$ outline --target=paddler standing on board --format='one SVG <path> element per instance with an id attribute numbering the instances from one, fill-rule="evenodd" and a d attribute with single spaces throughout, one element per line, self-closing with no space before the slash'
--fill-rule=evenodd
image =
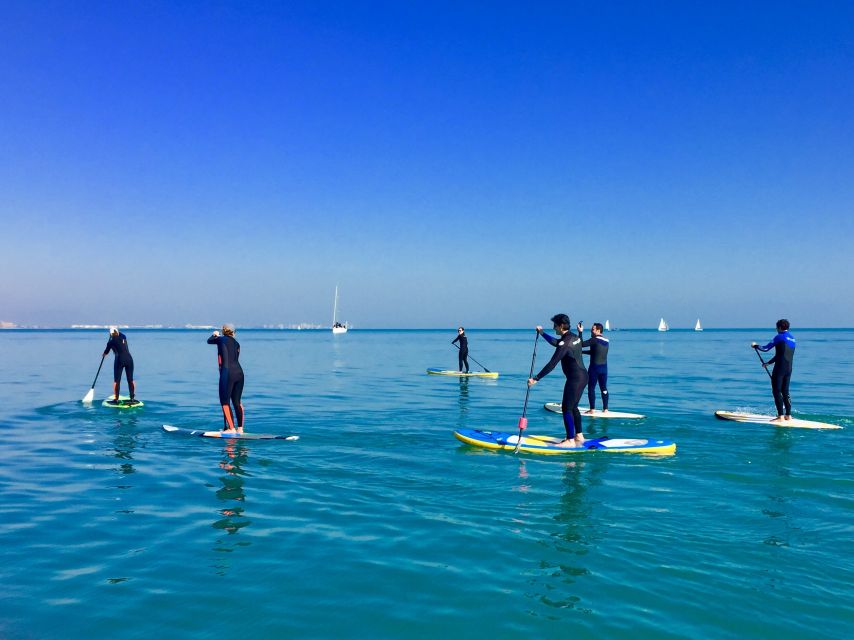
<path id="1" fill-rule="evenodd" d="M 134 368 L 134 362 L 128 348 L 126 336 L 115 326 L 109 326 L 109 338 L 103 354 L 104 358 L 111 351 L 115 353 L 114 366 L 114 397 L 113 404 L 119 404 L 119 393 L 122 371 L 124 370 L 128 384 L 130 399 L 128 404 L 136 404 L 135 395 L 135 385 L 133 376 Z"/>
<path id="2" fill-rule="evenodd" d="M 461 373 L 469 374 L 468 353 L 468 342 L 465 333 L 464 327 L 458 327 L 458 334 L 452 342 L 452 344 L 459 342 L 458 363 L 458 368 Z M 464 366 L 466 370 L 462 370 Z"/>
<path id="3" fill-rule="evenodd" d="M 239 362 L 240 346 L 234 337 L 235 331 L 233 325 L 225 324 L 222 328 L 222 336 L 217 330 L 208 338 L 207 344 L 217 344 L 218 354 L 218 362 L 220 374 L 219 381 L 219 396 L 224 418 L 224 432 L 232 432 L 243 433 L 244 425 L 244 408 L 241 401 L 244 384 L 244 373 Z"/>
<path id="4" fill-rule="evenodd" d="M 551 336 L 543 331 L 541 325 L 535 328 L 548 343 L 555 347 L 555 352 L 551 359 L 539 373 L 527 381 L 530 387 L 550 373 L 560 361 L 566 380 L 562 400 L 562 414 L 567 438 L 555 446 L 564 447 L 581 447 L 585 441 L 582 432 L 582 420 L 578 404 L 588 381 L 588 374 L 584 367 L 582 355 L 581 323 L 578 324 L 579 335 L 577 336 L 570 332 L 570 318 L 565 314 L 557 314 L 551 318 L 557 338 Z"/>
<path id="5" fill-rule="evenodd" d="M 595 410 L 595 390 L 597 383 L 600 389 L 603 405 L 603 412 L 608 412 L 607 367 L 607 360 L 609 345 L 609 339 L 603 336 L 603 325 L 597 322 L 593 324 L 591 331 L 591 338 L 582 342 L 582 347 L 588 350 L 582 352 L 590 357 L 588 370 L 588 393 L 589 409 L 585 414 L 593 414 Z M 578 323 L 579 336 L 583 335 L 583 325 Z"/>
<path id="6" fill-rule="evenodd" d="M 791 420 L 791 401 L 789 393 L 790 380 L 793 367 L 793 359 L 796 346 L 796 341 L 789 331 L 790 323 L 785 319 L 779 319 L 776 324 L 777 334 L 771 342 L 764 346 L 760 346 L 754 341 L 751 346 L 758 351 L 765 352 L 775 349 L 775 356 L 763 365 L 766 369 L 769 364 L 774 365 L 771 375 L 772 391 L 777 412 L 777 417 L 774 421 Z"/>

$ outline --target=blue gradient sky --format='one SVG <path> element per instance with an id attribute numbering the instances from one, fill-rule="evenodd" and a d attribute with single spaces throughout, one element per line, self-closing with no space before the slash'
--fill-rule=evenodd
<path id="1" fill-rule="evenodd" d="M 362 327 L 530 326 L 561 310 L 588 323 L 608 318 L 619 327 L 654 327 L 662 314 L 673 327 L 692 325 L 698 315 L 707 326 L 770 326 L 783 315 L 795 326 L 853 326 L 852 245 L 854 234 L 854 3 L 558 3 L 550 6 L 494 3 L 267 3 L 89 3 L 20 1 L 0 6 L 0 319 L 21 324 L 234 322 L 240 325 L 329 321 L 334 285 L 340 282 L 342 317 Z"/>

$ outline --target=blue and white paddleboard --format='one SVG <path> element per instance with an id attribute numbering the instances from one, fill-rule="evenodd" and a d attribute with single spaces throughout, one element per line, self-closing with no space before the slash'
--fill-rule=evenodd
<path id="1" fill-rule="evenodd" d="M 672 441 L 634 438 L 630 439 L 613 439 L 606 437 L 587 440 L 581 447 L 563 447 L 557 446 L 563 439 L 547 436 L 532 435 L 523 436 L 519 450 L 524 452 L 551 455 L 571 454 L 598 451 L 669 455 L 676 452 L 676 444 Z M 505 432 L 465 429 L 454 431 L 455 438 L 467 444 L 490 449 L 507 450 L 514 451 L 519 440 L 518 434 L 510 434 Z"/>
<path id="2" fill-rule="evenodd" d="M 232 432 L 196 430 L 176 427 L 171 425 L 162 425 L 163 430 L 172 433 L 177 433 L 183 435 L 236 440 L 288 440 L 292 441 L 300 439 L 298 435 L 285 435 L 265 434 L 241 433 Z"/>

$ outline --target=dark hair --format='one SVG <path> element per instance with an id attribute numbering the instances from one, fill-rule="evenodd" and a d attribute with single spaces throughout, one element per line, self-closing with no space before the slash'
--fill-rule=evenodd
<path id="1" fill-rule="evenodd" d="M 593 328 L 597 328 L 601 333 L 604 329 L 603 325 L 600 323 L 597 322 L 593 324 Z"/>
<path id="2" fill-rule="evenodd" d="M 565 331 L 569 329 L 570 323 L 570 319 L 568 315 L 560 313 L 562 314 L 557 314 L 552 317 L 551 320 L 554 326 L 559 327 Z"/>
<path id="3" fill-rule="evenodd" d="M 458 331 L 462 331 L 465 332 L 465 331 L 464 327 L 460 326 L 459 328 L 458 326 Z"/>
<path id="4" fill-rule="evenodd" d="M 786 331 L 790 328 L 790 324 L 788 320 L 786 319 L 781 319 L 776 322 L 776 327 L 778 331 Z"/>

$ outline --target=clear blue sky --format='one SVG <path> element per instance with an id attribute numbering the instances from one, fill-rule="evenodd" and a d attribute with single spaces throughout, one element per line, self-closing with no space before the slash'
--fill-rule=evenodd
<path id="1" fill-rule="evenodd" d="M 334 286 L 340 283 L 342 318 L 362 327 L 529 327 L 560 311 L 589 323 L 607 318 L 618 327 L 654 327 L 662 314 L 673 327 L 691 325 L 698 315 L 707 326 L 768 326 L 784 315 L 796 326 L 853 326 L 854 4 L 847 2 L 494 3 L 323 2 L 24 2 L 0 4 L 0 320 L 24 323 L 329 323 Z"/>

